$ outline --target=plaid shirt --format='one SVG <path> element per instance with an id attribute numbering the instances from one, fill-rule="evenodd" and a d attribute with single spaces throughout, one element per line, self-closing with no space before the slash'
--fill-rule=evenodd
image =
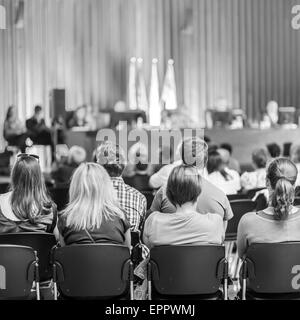
<path id="1" fill-rule="evenodd" d="M 122 178 L 112 178 L 113 185 L 117 192 L 117 194 L 121 207 L 125 210 L 127 218 L 131 226 L 131 231 L 138 231 L 141 223 L 145 216 L 147 208 L 147 204 L 146 199 L 140 192 L 133 188 L 125 184 Z"/>
<path id="2" fill-rule="evenodd" d="M 145 196 L 135 189 L 129 186 L 124 182 L 122 178 L 118 178 L 114 177 L 112 180 L 114 187 L 117 192 L 118 199 L 121 206 L 125 211 L 127 220 L 128 220 L 131 226 L 131 231 L 139 231 L 139 228 L 145 217 L 147 209 L 147 202 Z M 149 255 L 149 250 L 144 244 L 140 244 L 142 245 L 142 255 L 144 259 Z"/>

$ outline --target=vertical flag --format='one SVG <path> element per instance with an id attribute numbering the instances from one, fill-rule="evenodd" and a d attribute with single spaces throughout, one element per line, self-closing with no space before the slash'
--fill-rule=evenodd
<path id="1" fill-rule="evenodd" d="M 162 93 L 161 100 L 162 105 L 164 106 L 166 110 L 176 110 L 178 106 L 177 103 L 177 94 L 175 77 L 174 64 L 174 60 L 170 59 L 168 63 L 166 74 L 164 81 Z"/>
<path id="2" fill-rule="evenodd" d="M 161 108 L 160 99 L 159 88 L 158 67 L 158 60 L 153 58 L 152 63 L 151 82 L 150 86 L 149 105 L 149 121 L 151 126 L 160 126 L 161 124 Z"/>
<path id="3" fill-rule="evenodd" d="M 128 97 L 128 101 L 129 109 L 132 110 L 136 110 L 137 108 L 137 101 L 136 82 L 136 76 L 137 72 L 136 67 L 136 58 L 134 57 L 130 60 L 129 79 Z"/>
<path id="4" fill-rule="evenodd" d="M 137 61 L 138 73 L 138 77 L 137 96 L 137 103 L 138 109 L 145 111 L 147 114 L 148 110 L 148 103 L 146 87 L 143 71 L 143 59 L 141 58 L 140 57 Z"/>

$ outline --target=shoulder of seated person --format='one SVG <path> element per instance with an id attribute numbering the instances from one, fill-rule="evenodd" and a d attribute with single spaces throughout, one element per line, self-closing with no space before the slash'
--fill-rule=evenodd
<path id="1" fill-rule="evenodd" d="M 211 182 L 205 178 L 202 178 L 203 188 L 204 191 L 205 187 L 209 187 L 213 189 L 215 191 L 210 195 L 213 196 L 213 195 L 217 197 L 227 198 L 226 194 L 219 188 Z"/>
<path id="2" fill-rule="evenodd" d="M 256 212 L 249 212 L 242 216 L 241 221 L 240 219 L 240 224 L 243 223 L 247 223 L 257 219 L 258 216 Z"/>

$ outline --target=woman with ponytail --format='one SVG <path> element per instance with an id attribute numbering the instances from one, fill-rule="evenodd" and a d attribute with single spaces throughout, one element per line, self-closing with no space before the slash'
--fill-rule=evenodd
<path id="1" fill-rule="evenodd" d="M 297 168 L 293 162 L 284 158 L 279 158 L 271 162 L 267 170 L 266 183 L 269 193 L 269 207 L 263 211 L 250 213 L 246 214 L 241 220 L 238 229 L 238 251 L 241 258 L 245 255 L 248 247 L 253 243 L 276 243 L 292 241 L 300 241 L 300 209 L 293 206 L 295 194 L 295 185 L 297 178 L 298 172 Z"/>

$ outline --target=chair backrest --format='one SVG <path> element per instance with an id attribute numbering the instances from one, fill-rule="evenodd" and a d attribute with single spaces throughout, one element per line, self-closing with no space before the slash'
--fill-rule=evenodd
<path id="1" fill-rule="evenodd" d="M 288 243 L 264 244 L 253 244 L 248 248 L 245 261 L 246 261 L 247 267 L 248 285 L 254 292 L 261 293 L 300 293 L 300 242 L 292 242 Z"/>
<path id="2" fill-rule="evenodd" d="M 239 200 L 250 199 L 246 196 L 248 195 L 242 194 L 234 194 L 232 195 L 227 195 L 228 200 L 231 201 Z"/>
<path id="3" fill-rule="evenodd" d="M 130 257 L 130 252 L 128 248 L 124 246 L 114 245 L 92 244 L 90 245 L 74 245 L 54 249 L 53 254 L 53 262 L 56 269 L 56 275 L 58 287 L 61 294 L 67 298 L 108 298 L 119 297 L 127 294 L 129 287 Z"/>
<path id="4" fill-rule="evenodd" d="M 202 295 L 214 294 L 218 292 L 224 275 L 225 257 L 225 248 L 222 246 L 163 246 L 153 248 L 150 253 L 151 279 L 153 288 L 158 294 L 171 296 Z"/>
<path id="5" fill-rule="evenodd" d="M 69 201 L 69 188 L 67 187 L 62 187 L 56 188 L 58 187 L 52 187 L 54 188 L 49 188 L 49 192 L 53 200 L 57 206 L 57 210 L 60 211 L 64 209 L 67 205 Z"/>
<path id="6" fill-rule="evenodd" d="M 11 234 L 0 234 L 0 245 L 6 244 L 9 245 L 14 245 L 30 247 L 36 252 L 39 260 L 39 268 L 40 280 L 41 282 L 49 280 L 52 278 L 52 267 L 50 263 L 51 251 L 53 247 L 57 244 L 54 234 L 40 233 L 13 233 Z"/>
<path id="7" fill-rule="evenodd" d="M 4 245 L 0 245 L 0 299 L 25 299 L 30 295 L 35 275 L 35 263 L 36 259 L 34 250 L 29 247 L 16 246 Z"/>
<path id="8" fill-rule="evenodd" d="M 231 238 L 234 240 L 236 237 L 238 225 L 243 215 L 249 212 L 253 212 L 256 208 L 256 202 L 250 200 L 244 199 L 246 200 L 239 200 L 231 201 L 230 204 L 234 215 L 232 219 L 228 222 L 228 224 L 226 232 L 226 238 Z"/>
<path id="9" fill-rule="evenodd" d="M 294 204 L 294 206 L 300 206 L 300 197 L 295 197 Z"/>
<path id="10" fill-rule="evenodd" d="M 258 188 L 252 189 L 247 191 L 247 195 L 246 193 L 248 199 L 253 199 L 257 193 L 257 192 L 267 189 L 264 187 L 262 188 Z"/>

